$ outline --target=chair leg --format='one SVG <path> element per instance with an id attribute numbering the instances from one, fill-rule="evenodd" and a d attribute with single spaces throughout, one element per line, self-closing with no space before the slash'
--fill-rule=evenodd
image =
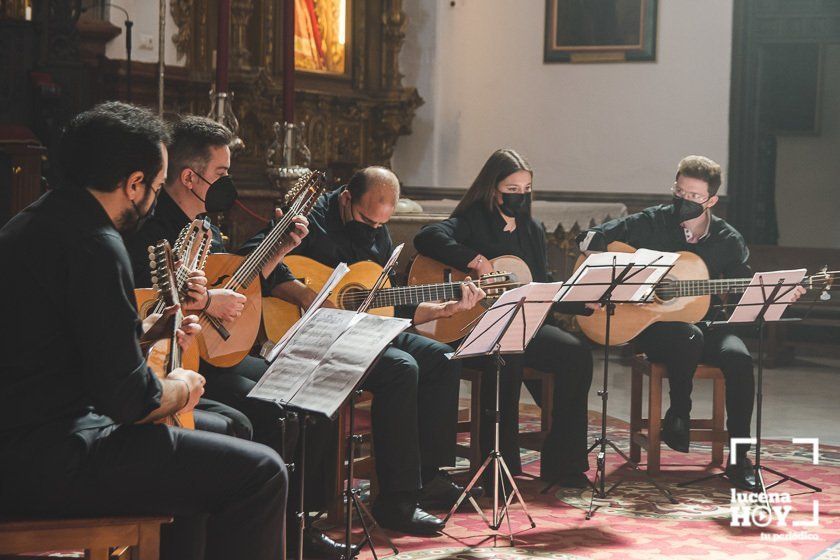
<path id="1" fill-rule="evenodd" d="M 663 381 L 661 367 L 656 364 L 651 364 L 649 395 L 648 427 L 647 470 L 648 474 L 653 475 L 659 474 L 660 470 L 661 426 L 662 412 L 662 383 Z"/>
<path id="2" fill-rule="evenodd" d="M 471 399 L 470 422 L 470 438 L 469 453 L 470 473 L 476 472 L 481 464 L 483 458 L 481 452 L 480 440 L 481 408 L 481 385 L 482 381 L 480 376 L 475 376 L 470 383 Z"/>
<path id="3" fill-rule="evenodd" d="M 85 560 L 109 560 L 109 551 L 108 547 L 98 547 L 85 550 Z"/>
<path id="4" fill-rule="evenodd" d="M 721 378 L 715 378 L 713 385 L 713 428 L 714 440 L 712 444 L 712 464 L 717 465 L 722 465 L 724 460 L 723 455 L 724 441 L 719 437 L 725 433 L 725 380 Z"/>
<path id="5" fill-rule="evenodd" d="M 547 436 L 551 428 L 553 417 L 554 396 L 555 386 L 554 374 L 546 374 L 541 376 L 542 391 L 541 406 L 541 426 L 540 430 L 543 437 Z"/>
<path id="6" fill-rule="evenodd" d="M 338 439 L 339 443 L 336 455 L 336 472 L 332 495 L 327 512 L 327 518 L 330 523 L 337 524 L 341 523 L 345 512 L 343 499 L 345 488 L 345 482 L 344 478 L 345 468 L 344 464 L 346 460 L 346 430 L 347 420 L 346 407 L 339 412 L 336 428 L 339 435 Z"/>
<path id="7" fill-rule="evenodd" d="M 637 463 L 641 461 L 641 447 L 636 439 L 636 434 L 640 431 L 641 427 L 642 394 L 643 378 L 643 374 L 635 364 L 631 373 L 631 404 L 630 427 L 630 456 L 631 460 Z"/>
<path id="8" fill-rule="evenodd" d="M 160 525 L 157 523 L 141 523 L 139 529 L 139 535 L 138 544 L 135 548 L 135 552 L 133 555 L 133 560 L 159 560 L 160 552 Z"/>

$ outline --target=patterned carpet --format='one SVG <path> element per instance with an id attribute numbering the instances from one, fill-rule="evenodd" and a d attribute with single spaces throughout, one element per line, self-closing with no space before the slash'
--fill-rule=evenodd
<path id="1" fill-rule="evenodd" d="M 445 535 L 434 538 L 414 538 L 388 532 L 400 551 L 399 559 L 517 560 L 526 558 L 589 559 L 810 559 L 840 559 L 840 448 L 822 446 L 819 465 L 812 465 L 811 448 L 782 441 L 766 441 L 762 456 L 764 464 L 821 487 L 824 491 L 816 494 L 791 482 L 780 485 L 769 492 L 790 493 L 790 503 L 772 504 L 778 507 L 790 506 L 791 510 L 782 527 L 775 518 L 767 527 L 731 527 L 731 498 L 728 484 L 718 479 L 683 488 L 675 485 L 717 471 L 708 467 L 710 447 L 693 443 L 691 454 L 680 454 L 663 447 L 662 459 L 663 473 L 657 480 L 673 492 L 680 504 L 672 505 L 638 474 L 623 466 L 623 460 L 615 453 L 608 453 L 608 484 L 627 475 L 627 479 L 614 492 L 610 505 L 601 508 L 589 522 L 584 517 L 591 491 L 557 489 L 542 495 L 543 482 L 524 476 L 517 479 L 537 528 L 531 529 L 520 507 L 513 506 L 510 521 L 515 537 L 515 546 L 510 548 L 505 524 L 496 539 L 472 508 L 463 508 L 449 522 Z M 610 418 L 608 435 L 623 449 L 627 450 L 629 431 L 626 423 Z M 539 471 L 539 453 L 523 451 L 526 474 L 536 475 Z M 814 501 L 818 501 L 818 525 L 809 527 L 792 525 L 813 519 Z M 591 439 L 600 423 L 598 414 L 590 413 Z M 381 556 L 390 553 L 380 537 L 377 551 Z M 373 557 L 367 548 L 361 558 Z M 480 503 L 489 509 L 489 500 Z M 769 475 L 768 483 L 776 479 Z"/>

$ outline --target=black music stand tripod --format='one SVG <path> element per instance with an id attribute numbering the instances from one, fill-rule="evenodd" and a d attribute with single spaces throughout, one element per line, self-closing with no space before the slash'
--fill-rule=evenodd
<path id="1" fill-rule="evenodd" d="M 758 338 L 758 356 L 756 388 L 756 424 L 755 455 L 754 470 L 760 493 L 766 496 L 767 490 L 785 482 L 789 481 L 807 488 L 815 492 L 822 492 L 821 488 L 774 469 L 761 464 L 761 455 L 762 445 L 761 441 L 763 398 L 763 373 L 765 326 L 767 322 L 790 321 L 795 321 L 799 319 L 783 319 L 779 316 L 784 310 L 780 311 L 777 318 L 768 320 L 766 316 L 772 306 L 788 306 L 790 302 L 784 302 L 780 300 L 796 289 L 799 283 L 786 283 L 785 277 L 770 286 L 765 284 L 763 275 L 758 273 L 740 300 L 744 301 L 751 290 L 760 295 L 759 301 L 755 303 L 740 303 L 734 307 L 749 308 L 758 308 L 755 314 L 750 313 L 749 319 L 736 321 L 720 321 L 711 324 L 716 325 L 723 325 L 735 322 L 746 322 L 750 320 L 755 322 Z M 678 486 L 683 487 L 708 480 L 725 477 L 725 471 L 679 484 Z M 761 471 L 767 471 L 781 478 L 767 486 Z M 737 460 L 736 452 L 730 443 L 730 462 Z"/>
<path id="2" fill-rule="evenodd" d="M 621 478 L 608 489 L 606 487 L 606 455 L 609 448 L 616 452 L 630 466 L 636 471 L 644 475 L 645 479 L 673 504 L 678 503 L 670 491 L 662 486 L 644 471 L 607 436 L 607 415 L 610 345 L 611 319 L 615 312 L 617 303 L 640 303 L 644 300 L 626 299 L 617 300 L 612 296 L 619 287 L 629 286 L 636 290 L 644 286 L 655 287 L 658 282 L 632 282 L 633 279 L 644 271 L 652 272 L 656 269 L 668 269 L 662 272 L 662 277 L 673 265 L 656 264 L 656 261 L 642 265 L 632 263 L 619 267 L 614 256 L 610 265 L 587 265 L 592 269 L 609 270 L 609 282 L 566 284 L 569 289 L 560 301 L 587 301 L 575 299 L 570 290 L 576 286 L 585 287 L 600 286 L 604 290 L 599 299 L 588 302 L 601 304 L 606 311 L 605 326 L 603 381 L 602 387 L 598 392 L 602 402 L 600 434 L 586 452 L 591 453 L 597 449 L 595 477 L 592 482 L 592 493 L 585 519 L 589 520 L 599 508 L 609 505 L 608 495 L 625 480 Z M 542 492 L 546 493 L 555 483 L 550 483 Z M 582 273 L 577 279 L 583 279 Z"/>
<path id="3" fill-rule="evenodd" d="M 469 499 L 475 510 L 491 530 L 498 531 L 506 519 L 510 544 L 514 546 L 514 536 L 510 521 L 509 509 L 515 498 L 521 506 L 532 528 L 536 526 L 522 495 L 500 451 L 500 389 L 501 367 L 505 364 L 501 354 L 521 354 L 547 314 L 554 300 L 529 300 L 524 296 L 515 301 L 505 301 L 501 299 L 487 311 L 453 356 L 453 359 L 477 356 L 492 356 L 495 364 L 495 396 L 493 448 L 483 462 L 444 519 L 444 523 L 448 522 L 465 499 Z M 492 506 L 491 519 L 487 518 L 471 496 L 470 492 L 487 468 L 492 468 Z M 544 306 L 545 310 L 541 321 L 535 325 L 527 325 L 524 311 L 526 304 L 539 304 Z M 508 332 L 514 332 L 512 328 L 517 317 L 521 322 L 521 326 L 515 327 L 522 330 L 515 332 L 517 344 L 506 344 L 503 339 Z M 503 482 L 510 484 L 511 494 L 507 494 L 506 486 Z M 502 310 L 497 318 L 491 312 Z M 473 344 L 477 347 L 481 346 L 483 350 L 472 349 Z M 530 336 L 526 333 L 530 330 Z"/>

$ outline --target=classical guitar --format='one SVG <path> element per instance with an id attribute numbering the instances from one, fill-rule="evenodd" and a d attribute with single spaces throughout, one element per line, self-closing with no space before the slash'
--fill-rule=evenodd
<path id="1" fill-rule="evenodd" d="M 224 321 L 223 326 L 231 335 L 225 339 L 218 331 L 207 326 L 213 318 L 204 312 L 200 316 L 202 331 L 198 338 L 200 354 L 204 360 L 218 367 L 231 367 L 239 363 L 250 351 L 258 336 L 262 313 L 262 302 L 259 275 L 262 269 L 277 253 L 287 233 L 293 226 L 292 218 L 309 212 L 325 189 L 326 180 L 324 174 L 316 171 L 304 176 L 287 194 L 284 202 L 285 212 L 254 251 L 246 257 L 229 254 L 212 254 L 207 258 L 206 270 L 209 289 L 221 288 L 234 290 L 248 298 L 240 317 L 232 321 Z"/>
<path id="2" fill-rule="evenodd" d="M 461 281 L 453 281 L 394 287 L 386 279 L 386 283 L 376 294 L 367 312 L 384 316 L 393 316 L 395 305 L 414 305 L 425 302 L 457 300 L 461 297 Z M 338 308 L 356 311 L 367 297 L 371 288 L 383 270 L 381 266 L 371 261 L 362 261 L 349 266 L 350 270 L 340 281 L 328 299 Z M 277 341 L 302 315 L 298 306 L 273 297 L 263 298 L 263 324 L 268 341 Z M 295 277 L 317 293 L 332 274 L 332 269 L 312 259 L 297 255 L 292 255 L 283 260 Z M 474 283 L 487 293 L 489 298 L 497 297 L 506 290 L 520 285 L 515 275 L 507 272 L 494 272 L 483 276 Z"/>
<path id="3" fill-rule="evenodd" d="M 181 349 L 177 341 L 177 332 L 182 325 L 183 315 L 179 309 L 174 316 L 170 333 L 166 338 L 156 341 L 149 350 L 147 356 L 147 364 L 156 376 L 163 380 L 172 371 L 177 368 L 184 367 L 182 357 Z M 154 287 L 159 291 L 166 306 L 180 304 L 180 299 L 172 251 L 168 241 L 162 240 L 155 246 L 150 248 L 150 261 L 155 263 L 152 279 Z M 191 412 L 176 413 L 157 421 L 167 425 L 191 429 L 195 429 L 194 416 Z"/>
<path id="4" fill-rule="evenodd" d="M 414 327 L 418 333 L 441 342 L 449 343 L 459 339 L 466 335 L 468 326 L 484 311 L 485 306 L 477 306 L 472 309 L 456 314 L 449 318 L 439 319 Z M 458 282 L 463 281 L 467 274 L 423 255 L 417 255 L 410 268 L 408 279 L 408 285 L 420 285 L 441 282 Z M 532 282 L 532 274 L 526 263 L 521 259 L 515 256 L 505 255 L 490 260 L 493 270 L 502 270 L 514 278 L 517 286 Z M 493 299 L 482 302 L 486 304 L 491 303 Z"/>
<path id="5" fill-rule="evenodd" d="M 193 221 L 185 226 L 180 233 L 172 250 L 173 259 L 180 262 L 175 277 L 175 282 L 179 295 L 179 299 L 184 299 L 187 294 L 186 280 L 191 271 L 203 269 L 209 252 L 212 239 L 209 219 L 201 218 Z M 140 288 L 135 290 L 135 296 L 140 317 L 144 318 L 152 313 L 161 313 L 166 305 L 162 292 L 155 288 Z M 185 368 L 197 371 L 199 364 L 199 353 L 197 345 L 192 345 L 184 354 L 182 358 Z M 152 269 L 153 277 L 157 272 L 157 261 L 154 257 L 154 247 L 150 247 L 150 259 L 149 264 Z"/>
<path id="6" fill-rule="evenodd" d="M 670 321 L 692 323 L 700 322 L 709 311 L 711 295 L 744 292 L 751 282 L 752 278 L 728 279 L 710 279 L 707 267 L 700 257 L 690 252 L 679 252 L 680 256 L 669 273 L 654 289 L 650 303 L 640 304 L 617 304 L 611 323 L 610 345 L 626 344 L 653 323 Z M 588 316 L 577 316 L 578 324 L 585 335 L 596 343 L 605 344 L 605 333 L 606 311 L 601 309 Z M 829 290 L 838 272 L 824 271 L 803 279 L 802 284 L 806 289 Z M 620 242 L 609 243 L 608 252 L 635 252 L 635 248 Z M 575 268 L 579 267 L 585 259 L 582 255 L 577 261 Z"/>

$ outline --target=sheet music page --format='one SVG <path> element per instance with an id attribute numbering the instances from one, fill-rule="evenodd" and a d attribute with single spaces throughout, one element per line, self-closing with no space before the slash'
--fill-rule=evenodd
<path id="1" fill-rule="evenodd" d="M 338 337 L 326 351 L 310 378 L 304 383 L 291 400 L 293 406 L 303 409 L 321 413 L 332 418 L 374 361 L 398 334 L 410 326 L 411 320 L 343 311 L 350 314 L 354 324 Z"/>
<path id="2" fill-rule="evenodd" d="M 522 352 L 542 324 L 563 285 L 562 283 L 531 283 L 526 285 L 507 291 L 483 314 L 454 354 L 455 358 L 489 354 L 495 350 L 496 342 L 508 322 L 517 302 L 525 296 L 526 301 L 523 305 L 522 312 L 517 315 L 499 341 L 502 353 Z"/>
<path id="3" fill-rule="evenodd" d="M 327 350 L 348 327 L 355 313 L 343 310 L 322 308 L 316 311 L 311 319 L 301 326 L 292 340 L 285 347 L 250 393 L 249 397 L 284 403 L 290 402 L 294 396 L 320 362 Z"/>
<path id="4" fill-rule="evenodd" d="M 801 283 L 806 273 L 806 269 L 779 271 L 755 274 L 727 322 L 729 323 L 752 322 L 756 320 L 765 302 L 765 297 L 769 296 L 778 282 L 783 283 L 775 300 L 780 303 L 770 305 L 764 316 L 764 321 L 775 321 L 779 320 L 787 307 L 792 301 L 795 294 L 794 285 Z"/>
<path id="5" fill-rule="evenodd" d="M 269 362 L 273 361 L 286 345 L 291 338 L 320 308 L 338 283 L 348 273 L 349 269 L 347 263 L 341 262 L 333 271 L 327 281 L 317 295 L 313 302 L 307 310 L 295 324 L 290 328 L 264 357 Z"/>
<path id="6" fill-rule="evenodd" d="M 641 249 L 634 253 L 617 253 L 605 252 L 590 255 L 565 284 L 565 289 L 561 290 L 558 301 L 569 302 L 596 302 L 600 300 L 612 282 L 614 271 L 617 276 L 629 265 L 634 264 L 626 276 L 627 284 L 621 284 L 613 291 L 611 296 L 614 301 L 639 302 L 643 301 L 652 293 L 653 289 L 679 257 L 678 253 L 670 253 Z"/>

